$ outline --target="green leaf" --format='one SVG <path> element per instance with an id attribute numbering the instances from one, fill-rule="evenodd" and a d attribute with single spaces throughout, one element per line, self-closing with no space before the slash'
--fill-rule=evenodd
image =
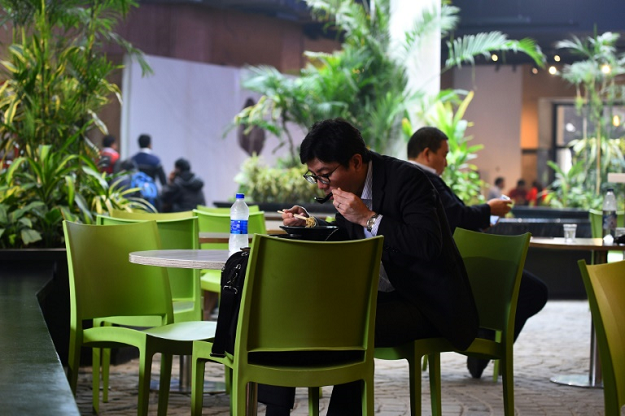
<path id="1" fill-rule="evenodd" d="M 38 231 L 31 229 L 23 229 L 20 231 L 20 235 L 23 242 L 26 245 L 42 240 L 42 236 L 41 235 Z"/>

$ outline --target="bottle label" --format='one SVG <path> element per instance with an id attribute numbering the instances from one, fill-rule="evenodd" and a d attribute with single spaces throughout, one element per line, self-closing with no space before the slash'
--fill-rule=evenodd
<path id="1" fill-rule="evenodd" d="M 231 224 L 230 231 L 231 234 L 248 234 L 248 220 L 231 220 Z"/>
<path id="2" fill-rule="evenodd" d="M 603 225 L 604 235 L 607 234 L 611 234 L 613 237 L 614 235 L 617 224 L 617 216 L 616 211 L 606 211 L 603 215 Z"/>

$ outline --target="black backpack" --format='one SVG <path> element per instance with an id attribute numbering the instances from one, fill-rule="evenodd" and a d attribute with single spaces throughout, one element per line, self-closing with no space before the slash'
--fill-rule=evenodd
<path id="1" fill-rule="evenodd" d="M 214 342 L 211 352 L 211 356 L 220 357 L 225 357 L 225 352 L 232 354 L 234 350 L 235 339 L 240 305 L 245 278 L 249 257 L 249 248 L 246 248 L 241 251 L 232 254 L 228 259 L 221 272 L 221 293 L 217 325 Z"/>

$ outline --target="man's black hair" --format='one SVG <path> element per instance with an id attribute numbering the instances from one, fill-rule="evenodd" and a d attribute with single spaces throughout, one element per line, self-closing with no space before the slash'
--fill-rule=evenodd
<path id="1" fill-rule="evenodd" d="M 448 137 L 440 129 L 433 127 L 422 127 L 413 134 L 410 139 L 407 146 L 407 155 L 409 159 L 415 159 L 428 147 L 432 152 L 436 153 L 441 146 L 442 142 L 448 140 Z"/>
<path id="2" fill-rule="evenodd" d="M 338 162 L 347 168 L 351 159 L 355 154 L 360 154 L 364 163 L 368 163 L 371 157 L 370 152 L 367 148 L 365 143 L 359 130 L 347 121 L 340 118 L 336 118 L 316 122 L 310 129 L 300 146 L 300 161 L 304 164 L 314 159 L 317 159 L 323 162 Z"/>
<path id="3" fill-rule="evenodd" d="M 175 161 L 175 168 L 182 172 L 189 171 L 191 169 L 189 161 L 183 158 L 180 158 Z"/>
<path id="4" fill-rule="evenodd" d="M 140 148 L 146 148 L 150 146 L 151 142 L 151 136 L 146 134 L 141 134 L 138 139 L 138 143 Z"/>
<path id="5" fill-rule="evenodd" d="M 116 140 L 114 136 L 110 135 L 107 135 L 103 137 L 102 142 L 103 147 L 110 147 L 114 144 Z"/>

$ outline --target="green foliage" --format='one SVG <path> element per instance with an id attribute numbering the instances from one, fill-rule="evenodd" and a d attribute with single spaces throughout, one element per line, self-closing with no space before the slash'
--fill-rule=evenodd
<path id="1" fill-rule="evenodd" d="M 104 43 L 114 41 L 127 48 L 128 52 L 140 58 L 141 54 L 112 31 L 113 26 L 135 3 L 131 0 L 101 0 L 97 1 L 77 0 L 60 0 L 53 2 L 42 0 L 0 0 L 0 15 L 3 21 L 10 21 L 13 25 L 12 43 L 8 48 L 8 56 L 0 62 L 6 80 L 0 89 L 0 113 L 2 117 L 0 125 L 0 149 L 9 150 L 16 144 L 22 149 L 27 145 L 36 146 L 43 143 L 60 146 L 72 140 L 68 149 L 75 153 L 82 153 L 95 156 L 96 149 L 86 138 L 85 134 L 95 126 L 106 133 L 106 127 L 96 113 L 115 96 L 120 99 L 119 88 L 106 79 L 118 68 L 100 51 Z"/>
<path id="2" fill-rule="evenodd" d="M 138 51 L 112 31 L 114 26 L 136 3 L 131 0 L 0 0 L 0 22 L 12 24 L 12 40 L 0 65 L 4 81 L 0 87 L 0 163 L 17 148 L 19 154 L 8 169 L 0 172 L 0 247 L 59 247 L 63 245 L 62 221 L 66 219 L 91 223 L 95 213 L 132 206 L 151 208 L 145 201 L 126 198 L 133 190 L 124 191 L 109 183 L 112 178 L 98 172 L 93 161 L 98 158 L 98 150 L 87 138 L 87 133 L 95 127 L 106 133 L 106 127 L 96 114 L 114 97 L 120 99 L 119 88 L 107 80 L 118 67 L 108 60 L 101 47 L 106 43 L 115 42 L 139 59 L 145 71 L 149 70 Z"/>
<path id="3" fill-rule="evenodd" d="M 595 34 L 584 39 L 574 38 L 558 42 L 557 47 L 570 49 L 582 59 L 572 64 L 565 65 L 561 74 L 562 78 L 576 87 L 576 108 L 583 118 L 584 126 L 581 138 L 571 143 L 574 167 L 571 172 L 563 172 L 550 163 L 556 174 L 556 180 L 550 186 L 553 194 L 550 199 L 552 205 L 584 208 L 589 209 L 600 207 L 600 198 L 605 191 L 608 172 L 622 172 L 625 167 L 623 160 L 623 138 L 614 137 L 612 122 L 613 110 L 614 105 L 621 105 L 625 97 L 625 88 L 620 80 L 625 71 L 625 53 L 616 53 L 616 44 L 620 36 L 615 33 L 607 32 L 600 35 Z"/>
<path id="4" fill-rule="evenodd" d="M 0 186 L 0 194 L 3 198 L 0 202 L 0 248 L 19 248 L 24 247 L 42 240 L 41 232 L 35 229 L 33 224 L 37 222 L 36 210 L 45 208 L 45 203 L 38 201 L 33 202 L 20 206 L 22 187 L 14 187 Z"/>
<path id="5" fill-rule="evenodd" d="M 137 189 L 122 190 L 114 181 L 111 185 L 106 179 L 106 174 L 98 172 L 94 162 L 83 156 L 52 151 L 52 145 L 43 145 L 33 149 L 27 145 L 23 156 L 16 159 L 4 173 L 0 174 L 0 209 L 7 214 L 0 219 L 0 225 L 11 231 L 0 234 L 0 247 L 17 247 L 28 246 L 34 243 L 46 247 L 57 247 L 62 245 L 62 221 L 65 219 L 87 223 L 93 223 L 95 214 L 101 214 L 116 209 L 133 209 L 154 210 L 145 200 L 126 197 Z M 77 176 L 85 176 L 83 181 L 77 182 Z"/>
<path id="6" fill-rule="evenodd" d="M 600 142 L 602 158 L 600 160 L 601 166 L 598 173 L 601 180 L 601 187 L 599 192 L 595 192 L 595 187 L 597 175 L 597 168 L 598 140 L 594 138 L 587 138 L 572 141 L 569 145 L 572 153 L 572 167 L 566 172 L 551 161 L 546 162 L 555 171 L 556 179 L 550 185 L 545 202 L 554 207 L 563 207 L 601 210 L 603 198 L 607 188 L 614 188 L 617 195 L 622 195 L 625 191 L 625 185 L 607 183 L 607 172 L 621 172 L 625 170 L 625 159 L 623 155 L 625 148 L 625 139 L 616 139 L 604 140 Z M 623 199 L 618 199 L 619 206 L 623 205 Z"/>
<path id="7" fill-rule="evenodd" d="M 344 35 L 341 50 L 330 54 L 306 52 L 310 62 L 296 78 L 282 76 L 275 68 L 257 67 L 250 69 L 250 78 L 244 82 L 244 87 L 264 95 L 254 107 L 245 109 L 235 117 L 234 123 L 249 126 L 257 125 L 268 129 L 283 141 L 282 135 L 286 135 L 291 158 L 297 161 L 295 145 L 286 128 L 288 122 L 295 123 L 306 130 L 316 121 L 331 117 L 343 117 L 359 128 L 368 146 L 377 152 L 384 153 L 391 151 L 401 136 L 401 119 L 412 112 L 423 95 L 422 91 L 409 92 L 405 68 L 412 51 L 419 46 L 422 39 L 435 31 L 446 33 L 456 27 L 458 9 L 444 2 L 439 13 L 436 8 L 426 10 L 415 22 L 412 29 L 406 32 L 399 53 L 392 53 L 390 30 L 390 0 L 378 0 L 368 8 L 367 1 L 361 4 L 351 0 L 306 0 L 314 15 Z M 496 50 L 527 53 L 542 66 L 543 55 L 531 40 L 511 41 L 499 32 L 461 38 L 449 43 L 450 51 L 449 67 L 466 62 L 473 63 L 473 56 Z"/>
<path id="8" fill-rule="evenodd" d="M 241 172 L 235 177 L 235 181 L 239 184 L 239 192 L 245 193 L 247 200 L 254 202 L 280 202 L 309 203 L 314 196 L 322 196 L 323 194 L 312 185 L 303 179 L 303 176 L 306 172 L 306 167 L 301 165 L 296 167 L 284 168 L 272 168 L 264 165 L 261 157 L 257 156 L 252 156 L 246 160 L 242 166 Z"/>

